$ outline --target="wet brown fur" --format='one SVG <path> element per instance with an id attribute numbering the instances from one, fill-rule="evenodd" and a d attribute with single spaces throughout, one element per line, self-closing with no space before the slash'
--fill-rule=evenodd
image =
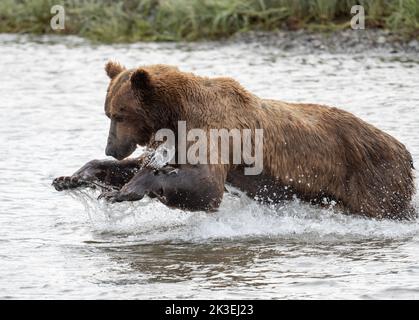
<path id="1" fill-rule="evenodd" d="M 410 203 L 414 190 L 411 156 L 404 145 L 391 136 L 347 112 L 336 108 L 313 104 L 299 104 L 259 98 L 246 90 L 235 80 L 225 77 L 209 78 L 179 71 L 176 67 L 164 65 L 152 65 L 129 70 L 111 61 L 106 65 L 106 70 L 111 79 L 105 105 L 105 113 L 112 119 L 122 119 L 120 132 L 125 130 L 125 136 L 141 145 L 153 144 L 153 133 L 162 128 L 177 129 L 177 121 L 182 120 L 186 121 L 188 129 L 199 128 L 206 130 L 213 128 L 264 129 L 263 162 L 264 170 L 261 176 L 243 176 L 242 167 L 227 165 L 209 165 L 220 191 L 226 181 L 254 196 L 260 195 L 266 199 L 278 200 L 290 198 L 293 193 L 305 200 L 320 201 L 324 197 L 334 198 L 347 212 L 374 217 L 402 217 L 411 210 Z M 265 184 L 271 188 L 266 192 Z"/>

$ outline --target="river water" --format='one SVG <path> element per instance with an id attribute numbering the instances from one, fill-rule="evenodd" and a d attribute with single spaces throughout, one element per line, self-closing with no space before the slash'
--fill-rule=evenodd
<path id="1" fill-rule="evenodd" d="M 357 298 L 419 298 L 419 222 L 378 221 L 341 215 L 294 201 L 279 207 L 261 206 L 245 197 L 226 194 L 219 212 L 212 214 L 186 212 L 167 208 L 155 200 L 147 199 L 134 203 L 109 204 L 96 200 L 97 191 L 56 192 L 50 185 L 53 178 L 59 175 L 70 174 L 92 158 L 103 158 L 109 122 L 104 115 L 103 106 L 108 80 L 102 68 L 108 59 L 116 59 L 131 67 L 143 64 L 163 63 L 178 65 L 181 69 L 208 76 L 227 75 L 235 78 L 251 91 L 265 98 L 322 103 L 337 106 L 352 112 L 401 140 L 413 154 L 415 165 L 419 168 L 419 57 L 414 55 L 373 51 L 349 55 L 343 54 L 286 52 L 264 44 L 228 43 L 172 44 L 92 45 L 77 38 L 33 38 L 11 35 L 0 35 L 0 178 L 0 298 L 40 299 L 61 298 L 138 299 L 171 298 Z M 414 202 L 419 207 L 419 198 L 416 194 Z"/>

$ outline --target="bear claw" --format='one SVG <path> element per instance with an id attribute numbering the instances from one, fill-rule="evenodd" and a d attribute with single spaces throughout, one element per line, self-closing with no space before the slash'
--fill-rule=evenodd
<path id="1" fill-rule="evenodd" d="M 86 184 L 86 182 L 82 180 L 77 176 L 63 176 L 57 178 L 53 180 L 52 184 L 58 192 L 63 190 L 76 188 L 82 186 Z"/>
<path id="2" fill-rule="evenodd" d="M 130 193 L 123 192 L 116 190 L 112 191 L 106 191 L 100 194 L 97 200 L 104 199 L 111 203 L 127 201 L 134 201 L 141 200 L 144 196 L 144 194 Z"/>
<path id="3" fill-rule="evenodd" d="M 118 196 L 120 195 L 119 191 L 107 191 L 102 193 L 101 193 L 98 198 L 98 200 L 103 199 L 104 199 L 112 203 L 117 202 L 119 202 L 124 201 Z"/>

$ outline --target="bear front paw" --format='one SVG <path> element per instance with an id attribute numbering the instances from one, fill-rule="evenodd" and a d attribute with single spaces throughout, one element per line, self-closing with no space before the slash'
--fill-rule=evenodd
<path id="1" fill-rule="evenodd" d="M 107 191 L 103 192 L 99 195 L 98 200 L 103 199 L 112 203 L 116 202 L 120 202 L 123 201 L 119 195 L 120 195 L 120 192 L 116 190 L 112 191 Z"/>
<path id="2" fill-rule="evenodd" d="M 132 193 L 128 193 L 122 192 L 118 190 L 113 190 L 115 191 L 107 191 L 103 192 L 99 195 L 98 200 L 103 199 L 107 200 L 107 201 L 112 203 L 126 201 L 133 201 L 140 200 L 142 199 L 144 195 L 140 194 Z"/>
<path id="3" fill-rule="evenodd" d="M 56 178 L 55 178 L 52 183 L 52 184 L 58 192 L 59 191 L 60 191 L 68 189 L 73 189 L 81 186 L 85 186 L 87 184 L 86 181 L 85 181 L 81 179 L 77 176 L 64 176 Z"/>

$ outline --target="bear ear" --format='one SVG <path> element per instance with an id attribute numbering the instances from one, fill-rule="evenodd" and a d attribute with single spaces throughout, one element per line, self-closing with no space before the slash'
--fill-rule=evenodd
<path id="1" fill-rule="evenodd" d="M 112 61 L 109 61 L 105 66 L 105 70 L 110 79 L 113 79 L 119 74 L 126 69 L 125 68 L 125 67 L 120 64 L 120 63 Z"/>
<path id="2" fill-rule="evenodd" d="M 140 68 L 135 71 L 132 74 L 130 78 L 131 84 L 131 86 L 134 91 L 134 92 L 138 93 L 142 96 L 143 96 L 148 93 L 151 93 L 152 86 L 150 74 L 145 70 L 141 68 Z"/>

